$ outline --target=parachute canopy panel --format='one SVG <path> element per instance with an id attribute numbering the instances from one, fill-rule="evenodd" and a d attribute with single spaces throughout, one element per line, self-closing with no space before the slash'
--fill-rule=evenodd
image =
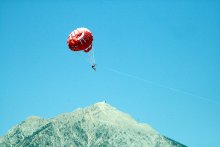
<path id="1" fill-rule="evenodd" d="M 69 47 L 72 51 L 80 51 L 89 52 L 92 48 L 93 37 L 91 31 L 89 29 L 85 28 L 77 28 L 77 29 L 71 32 L 68 37 L 67 42 L 67 43 Z"/>

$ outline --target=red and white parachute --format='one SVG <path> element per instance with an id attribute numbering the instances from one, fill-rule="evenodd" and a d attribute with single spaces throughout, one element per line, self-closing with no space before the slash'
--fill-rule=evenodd
<path id="1" fill-rule="evenodd" d="M 91 31 L 89 29 L 85 28 L 78 28 L 76 29 L 69 34 L 67 41 L 67 43 L 70 49 L 75 52 L 80 52 L 82 51 L 89 54 L 89 60 L 92 65 L 93 69 L 95 69 L 95 64 L 94 53 L 92 49 L 93 36 Z"/>

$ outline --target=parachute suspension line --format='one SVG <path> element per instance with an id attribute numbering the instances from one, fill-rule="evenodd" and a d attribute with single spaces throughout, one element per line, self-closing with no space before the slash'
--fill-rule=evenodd
<path id="1" fill-rule="evenodd" d="M 85 61 L 91 65 L 93 64 L 89 58 L 88 59 L 87 54 L 86 56 L 84 52 L 77 52 L 83 60 L 87 60 Z"/>
<path id="2" fill-rule="evenodd" d="M 94 65 L 96 63 L 95 60 L 94 52 L 95 51 L 91 50 L 91 57 L 93 61 Z"/>
<path id="3" fill-rule="evenodd" d="M 95 60 L 94 51 L 92 51 L 92 55 L 94 60 L 94 63 L 96 63 Z"/>
<path id="4" fill-rule="evenodd" d="M 89 58 L 89 59 L 93 66 L 95 64 L 95 60 L 94 53 L 93 49 L 88 52 Z"/>
<path id="5" fill-rule="evenodd" d="M 94 53 L 93 49 L 91 50 L 90 51 L 85 53 L 86 52 L 77 52 L 75 53 L 79 54 L 79 55 L 83 60 L 87 60 L 85 61 L 91 65 L 94 65 L 95 64 L 95 60 Z"/>

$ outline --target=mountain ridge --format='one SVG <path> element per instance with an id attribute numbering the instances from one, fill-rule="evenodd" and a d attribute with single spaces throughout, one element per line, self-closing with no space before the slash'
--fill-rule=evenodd
<path id="1" fill-rule="evenodd" d="M 122 146 L 133 146 L 166 147 L 184 147 L 186 146 L 160 134 L 154 129 L 148 125 L 139 123 L 131 117 L 131 116 L 120 111 L 108 104 L 104 102 L 100 102 L 85 108 L 79 108 L 72 112 L 64 113 L 57 116 L 49 119 L 45 119 L 35 116 L 29 116 L 26 120 L 10 129 L 4 137 L 0 138 L 0 146 L 6 147 L 11 146 L 43 146 L 78 146 L 82 147 L 109 146 L 113 147 Z"/>

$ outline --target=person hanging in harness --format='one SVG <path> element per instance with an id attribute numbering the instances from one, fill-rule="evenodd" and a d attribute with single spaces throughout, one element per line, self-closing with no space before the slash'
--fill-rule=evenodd
<path id="1" fill-rule="evenodd" d="M 92 67 L 94 70 L 95 72 L 96 70 L 96 64 L 93 64 Z"/>

